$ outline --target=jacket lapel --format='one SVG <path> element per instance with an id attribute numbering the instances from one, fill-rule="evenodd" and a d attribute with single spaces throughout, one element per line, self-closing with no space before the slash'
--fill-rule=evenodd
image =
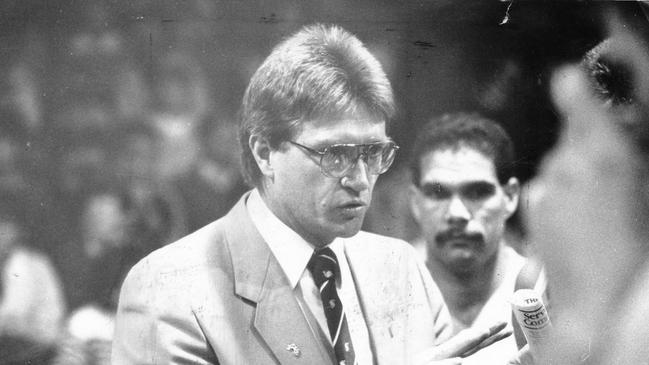
<path id="1" fill-rule="evenodd" d="M 280 364 L 331 364 L 329 353 L 312 329 L 279 264 L 249 218 L 245 202 L 249 194 L 245 194 L 226 217 L 226 236 L 232 259 L 235 289 L 236 294 L 257 304 L 254 319 L 254 327 Z"/>

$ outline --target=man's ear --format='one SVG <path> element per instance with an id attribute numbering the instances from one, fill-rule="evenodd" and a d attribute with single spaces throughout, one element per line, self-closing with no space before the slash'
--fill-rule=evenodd
<path id="1" fill-rule="evenodd" d="M 272 178 L 274 174 L 273 167 L 271 163 L 270 157 L 272 149 L 266 138 L 254 135 L 249 136 L 249 147 L 256 162 L 261 172 L 265 177 Z"/>
<path id="2" fill-rule="evenodd" d="M 419 204 L 420 199 L 421 201 L 421 195 L 420 197 L 419 189 L 412 183 L 409 184 L 408 194 L 410 211 L 414 219 L 419 223 L 421 215 L 421 210 Z"/>
<path id="3" fill-rule="evenodd" d="M 506 200 L 505 207 L 506 213 L 509 218 L 516 210 L 518 206 L 520 195 L 521 187 L 520 189 L 520 184 L 517 178 L 511 177 L 508 181 L 504 186 L 504 191 Z"/>

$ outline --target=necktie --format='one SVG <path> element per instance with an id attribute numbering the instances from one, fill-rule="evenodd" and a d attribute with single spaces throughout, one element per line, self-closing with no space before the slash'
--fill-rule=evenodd
<path id="1" fill-rule="evenodd" d="M 337 259 L 335 254 L 330 248 L 326 247 L 315 251 L 307 266 L 310 271 L 319 290 L 328 327 L 330 336 L 336 356 L 338 364 L 350 365 L 354 365 L 354 353 L 352 344 L 343 307 L 336 290 L 336 279 L 340 277 L 340 271 Z"/>

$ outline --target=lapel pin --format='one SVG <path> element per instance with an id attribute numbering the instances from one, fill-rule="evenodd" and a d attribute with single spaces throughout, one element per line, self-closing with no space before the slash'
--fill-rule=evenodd
<path id="1" fill-rule="evenodd" d="M 296 358 L 300 356 L 301 354 L 301 352 L 297 345 L 293 343 L 287 345 L 286 350 L 292 353 Z"/>

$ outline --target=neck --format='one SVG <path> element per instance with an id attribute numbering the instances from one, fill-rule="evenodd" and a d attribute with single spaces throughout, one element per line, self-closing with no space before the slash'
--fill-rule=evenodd
<path id="1" fill-rule="evenodd" d="M 464 327 L 469 327 L 479 314 L 482 308 L 500 285 L 504 274 L 503 259 L 501 258 L 504 253 L 502 243 L 497 253 L 483 264 L 469 270 L 460 272 L 431 257 L 428 258 L 427 267 L 441 291 L 453 318 Z"/>

